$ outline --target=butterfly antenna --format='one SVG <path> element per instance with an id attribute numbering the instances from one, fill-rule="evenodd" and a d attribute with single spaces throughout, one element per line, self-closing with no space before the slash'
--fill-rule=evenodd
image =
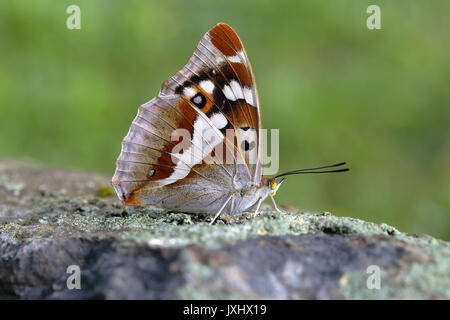
<path id="1" fill-rule="evenodd" d="M 316 173 L 333 173 L 349 171 L 351 169 L 347 168 L 343 168 L 334 170 L 330 170 L 316 171 L 319 170 L 337 167 L 342 166 L 346 164 L 346 162 L 342 162 L 336 164 L 325 166 L 315 168 L 303 169 L 295 170 L 283 173 L 276 176 L 273 178 L 278 178 L 284 176 L 297 174 Z"/>

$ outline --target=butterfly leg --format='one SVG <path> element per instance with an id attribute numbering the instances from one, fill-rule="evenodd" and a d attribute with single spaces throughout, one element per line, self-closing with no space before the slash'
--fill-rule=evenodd
<path id="1" fill-rule="evenodd" d="M 230 195 L 222 206 L 215 215 L 213 219 L 210 223 L 210 225 L 213 225 L 222 212 L 225 207 L 231 199 L 233 196 L 234 195 Z"/>
<path id="2" fill-rule="evenodd" d="M 253 217 L 256 217 L 258 215 L 261 204 L 264 199 L 261 197 L 258 201 L 255 211 L 253 215 Z"/>
<path id="3" fill-rule="evenodd" d="M 283 214 L 283 212 L 278 208 L 274 199 L 274 197 L 270 197 L 273 203 L 274 207 L 276 211 Z"/>

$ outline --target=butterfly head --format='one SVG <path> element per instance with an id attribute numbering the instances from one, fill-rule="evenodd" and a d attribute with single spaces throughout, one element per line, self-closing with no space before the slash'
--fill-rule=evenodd
<path id="1" fill-rule="evenodd" d="M 269 196 L 273 197 L 275 196 L 278 189 L 282 183 L 285 179 L 285 178 L 280 179 L 274 178 L 270 179 L 269 179 L 268 183 L 269 187 Z"/>

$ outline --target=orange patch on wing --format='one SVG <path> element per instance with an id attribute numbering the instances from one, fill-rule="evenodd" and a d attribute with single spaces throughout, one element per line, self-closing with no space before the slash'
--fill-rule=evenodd
<path id="1" fill-rule="evenodd" d="M 222 70 L 221 70 L 227 79 L 231 78 L 231 76 L 236 75 L 242 85 L 244 85 L 248 87 L 252 87 L 252 83 L 248 69 L 247 69 L 243 63 L 238 63 L 230 62 L 228 65 L 228 63 L 223 65 Z"/>
<path id="2" fill-rule="evenodd" d="M 168 177 L 174 172 L 174 168 L 175 166 L 172 161 L 171 156 L 167 154 L 163 154 L 158 160 L 158 164 L 149 165 L 149 167 L 147 171 L 147 180 L 150 181 L 154 181 L 164 179 Z"/>
<path id="3" fill-rule="evenodd" d="M 256 108 L 246 103 L 242 102 L 240 106 L 236 106 L 236 110 L 234 112 L 230 111 L 226 116 L 233 118 L 233 126 L 237 128 L 238 127 L 249 127 L 255 129 L 257 128 L 257 112 Z"/>
<path id="4" fill-rule="evenodd" d="M 218 109 L 214 102 L 214 97 L 201 88 L 200 86 L 194 83 L 191 83 L 191 87 L 195 89 L 196 93 L 200 92 L 201 93 L 202 93 L 206 100 L 206 102 L 204 106 L 200 108 L 199 108 L 204 114 L 208 113 L 211 109 L 215 107 L 217 109 Z M 189 107 L 195 114 L 196 117 L 197 115 L 196 110 L 189 106 Z M 183 94 L 186 100 L 190 100 L 191 99 Z"/>
<path id="5" fill-rule="evenodd" d="M 188 101 L 180 100 L 177 106 L 176 106 L 179 111 L 183 116 L 180 115 L 180 119 L 179 128 L 184 128 L 193 131 L 193 127 L 196 119 L 198 115 L 196 111 L 192 108 Z"/>
<path id="6" fill-rule="evenodd" d="M 206 103 L 204 107 L 200 109 L 202 112 L 206 114 L 207 113 L 213 108 L 217 106 L 214 104 L 214 100 L 213 96 L 212 96 L 203 90 L 201 90 L 206 99 Z"/>
<path id="7" fill-rule="evenodd" d="M 185 139 L 188 139 L 189 145 L 194 131 L 193 125 L 196 118 L 198 116 L 196 111 L 190 106 L 188 102 L 182 100 L 177 103 L 178 104 L 171 106 L 176 108 L 180 114 L 177 114 L 179 120 L 178 121 L 177 129 L 186 129 L 189 134 L 187 137 L 180 137 L 178 141 L 172 141 L 163 146 L 161 150 L 162 152 L 156 164 L 149 165 L 147 171 L 147 179 L 148 181 L 140 183 L 137 187 L 133 189 L 123 202 L 125 205 L 141 205 L 142 203 L 139 197 L 139 191 L 150 182 L 168 178 L 174 171 L 177 161 L 169 154 L 178 143 L 186 143 Z M 184 149 L 176 151 L 181 154 Z M 192 170 L 190 174 L 191 176 Z"/>
<path id="8" fill-rule="evenodd" d="M 123 201 L 124 204 L 127 205 L 140 205 L 142 204 L 140 200 L 138 198 L 137 200 L 136 192 L 143 187 L 139 187 L 131 192 L 129 196 L 125 199 Z"/>
<path id="9" fill-rule="evenodd" d="M 158 164 L 153 164 L 148 166 L 147 173 L 147 181 L 141 183 L 129 193 L 129 194 L 123 201 L 124 204 L 129 205 L 141 205 L 141 202 L 139 198 L 139 191 L 150 182 L 167 178 L 174 172 L 174 166 L 176 165 L 173 161 L 171 155 L 164 152 L 169 152 L 172 148 L 172 144 L 167 144 L 162 151 L 164 151 L 158 159 Z"/>
<path id="10" fill-rule="evenodd" d="M 220 23 L 213 27 L 209 32 L 211 37 L 211 41 L 215 47 L 225 55 L 228 56 L 232 56 L 236 55 L 236 52 L 242 50 L 243 46 L 241 41 L 236 33 L 231 27 L 224 23 Z"/>

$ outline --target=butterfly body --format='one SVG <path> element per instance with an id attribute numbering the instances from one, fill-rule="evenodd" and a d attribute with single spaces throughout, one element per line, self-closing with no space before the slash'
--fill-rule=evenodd
<path id="1" fill-rule="evenodd" d="M 141 204 L 150 205 L 156 205 L 170 210 L 176 212 L 184 212 L 200 214 L 212 215 L 216 214 L 227 199 L 231 197 L 223 211 L 232 214 L 248 211 L 257 204 L 260 199 L 265 199 L 268 195 L 270 191 L 267 187 L 259 187 L 256 186 L 248 188 L 231 190 L 218 190 L 214 192 L 210 189 L 203 191 L 203 195 L 199 196 L 198 192 L 191 194 L 190 190 L 179 190 L 182 192 L 177 192 L 178 196 L 174 194 L 171 198 L 166 194 L 162 194 L 161 197 L 154 194 L 150 197 L 144 200 Z"/>

